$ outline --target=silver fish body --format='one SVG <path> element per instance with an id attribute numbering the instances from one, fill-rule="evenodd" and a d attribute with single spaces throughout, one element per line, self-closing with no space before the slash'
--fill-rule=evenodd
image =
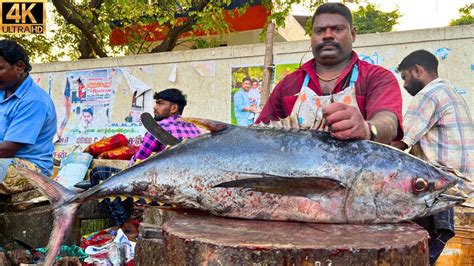
<path id="1" fill-rule="evenodd" d="M 236 127 L 229 126 L 227 130 L 216 134 L 203 136 L 178 145 L 151 159 L 124 171 L 80 196 L 84 201 L 96 198 L 121 195 L 150 197 L 158 201 L 183 207 L 202 209 L 217 215 L 250 219 L 285 220 L 331 223 L 378 223 L 397 222 L 435 213 L 454 205 L 456 203 L 436 201 L 436 197 L 457 183 L 458 178 L 439 170 L 423 161 L 391 147 L 368 141 L 341 141 L 334 139 L 327 133 L 299 130 L 282 130 Z M 426 181 L 426 190 L 415 192 L 413 188 L 417 178 Z"/>
<path id="2" fill-rule="evenodd" d="M 325 223 L 354 223 L 365 224 L 397 222 L 433 214 L 453 206 L 465 198 L 450 194 L 451 190 L 462 191 L 466 182 L 457 177 L 417 158 L 388 146 L 369 141 L 344 141 L 336 140 L 326 133 L 304 130 L 273 129 L 252 127 L 247 128 L 221 124 L 221 131 L 185 141 L 139 164 L 125 170 L 83 193 L 77 194 L 66 189 L 50 179 L 23 168 L 17 168 L 36 186 L 48 196 L 53 204 L 55 215 L 55 224 L 50 240 L 46 264 L 53 262 L 67 231 L 80 205 L 87 201 L 116 196 L 138 196 L 181 207 L 205 210 L 216 215 L 249 219 L 286 220 Z"/>

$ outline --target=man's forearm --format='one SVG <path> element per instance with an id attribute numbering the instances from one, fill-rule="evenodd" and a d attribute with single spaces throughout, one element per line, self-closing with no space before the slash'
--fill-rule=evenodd
<path id="1" fill-rule="evenodd" d="M 6 141 L 0 143 L 0 158 L 11 158 L 15 156 L 17 152 L 20 148 L 22 144 L 14 142 Z"/>
<path id="2" fill-rule="evenodd" d="M 398 126 L 398 120 L 395 114 L 391 112 L 387 111 L 382 111 L 378 113 L 371 119 L 370 118 L 369 122 L 376 126 L 377 132 L 377 136 L 374 140 L 381 143 L 390 144 L 393 139 L 397 136 Z"/>

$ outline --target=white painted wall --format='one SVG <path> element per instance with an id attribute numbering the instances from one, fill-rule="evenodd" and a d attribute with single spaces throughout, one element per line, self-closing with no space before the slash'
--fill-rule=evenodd
<path id="1" fill-rule="evenodd" d="M 188 96 L 189 105 L 185 111 L 185 116 L 194 116 L 230 122 L 231 93 L 231 67 L 239 65 L 262 65 L 264 58 L 264 44 L 248 45 L 173 52 L 122 57 L 41 64 L 34 65 L 32 73 L 36 76 L 48 77 L 50 73 L 57 78 L 52 87 L 52 94 L 53 100 L 58 103 L 61 99 L 65 81 L 60 80 L 66 71 L 75 70 L 120 67 L 129 67 L 138 78 L 152 86 L 155 92 L 170 87 L 175 87 L 183 90 Z M 353 49 L 361 55 L 389 69 L 394 69 L 406 54 L 418 49 L 425 49 L 439 54 L 441 77 L 448 79 L 462 93 L 471 107 L 471 115 L 474 110 L 474 55 L 473 51 L 474 43 L 474 25 L 461 26 L 376 34 L 358 35 Z M 309 40 L 290 42 L 276 42 L 274 48 L 275 58 L 275 64 L 304 62 L 312 57 Z M 202 65 L 196 67 L 194 63 L 199 63 L 209 66 L 214 67 L 215 71 L 201 76 L 197 71 Z M 128 95 L 122 101 L 117 93 L 116 97 L 114 113 L 121 113 L 121 106 L 129 101 Z M 171 70 L 176 64 L 177 74 L 176 83 L 168 80 Z M 48 78 L 41 78 L 40 85 L 44 88 L 48 88 Z M 404 111 L 410 100 L 408 94 L 404 93 Z M 149 66 L 152 72 L 146 73 L 138 69 L 144 66 Z M 151 102 L 147 109 L 151 111 Z M 146 98 L 151 100 L 151 94 Z"/>

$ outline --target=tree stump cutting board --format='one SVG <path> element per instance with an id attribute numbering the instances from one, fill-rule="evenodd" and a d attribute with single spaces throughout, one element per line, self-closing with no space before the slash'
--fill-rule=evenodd
<path id="1" fill-rule="evenodd" d="M 311 223 L 262 221 L 231 219 L 205 215 L 178 215 L 163 224 L 163 243 L 161 252 L 163 257 L 163 262 L 168 265 L 428 265 L 427 232 L 414 223 L 409 223 L 374 225 L 322 224 Z M 147 261 L 142 256 L 141 260 Z"/>

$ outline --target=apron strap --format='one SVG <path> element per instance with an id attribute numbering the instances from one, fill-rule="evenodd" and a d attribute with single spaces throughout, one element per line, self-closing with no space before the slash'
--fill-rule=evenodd
<path id="1" fill-rule="evenodd" d="M 309 74 L 306 74 L 302 87 L 303 89 L 303 87 L 307 87 L 309 83 L 310 79 L 310 78 Z"/>
<path id="2" fill-rule="evenodd" d="M 358 66 L 356 62 L 353 67 L 349 85 L 350 87 L 354 87 L 356 82 L 358 78 Z"/>

